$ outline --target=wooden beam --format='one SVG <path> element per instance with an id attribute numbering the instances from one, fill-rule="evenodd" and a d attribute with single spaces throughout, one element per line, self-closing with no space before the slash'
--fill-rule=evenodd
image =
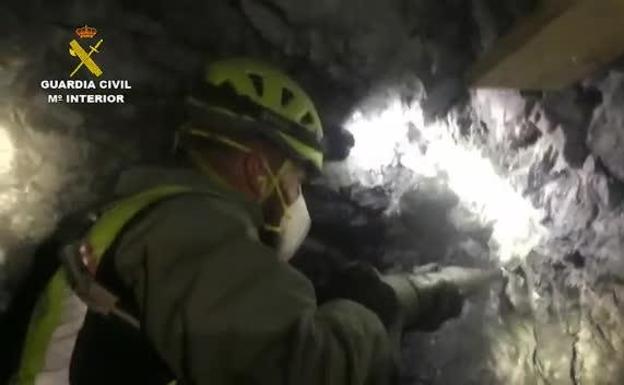
<path id="1" fill-rule="evenodd" d="M 611 62 L 624 53 L 624 0 L 551 0 L 546 2 L 536 14 L 526 19 L 509 34 L 498 41 L 493 49 L 481 58 L 468 73 L 468 79 L 473 88 L 510 88 L 528 90 L 550 90 L 563 88 L 590 75 L 601 67 Z"/>

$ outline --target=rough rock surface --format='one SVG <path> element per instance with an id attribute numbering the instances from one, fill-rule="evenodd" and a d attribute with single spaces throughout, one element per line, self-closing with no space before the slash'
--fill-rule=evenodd
<path id="1" fill-rule="evenodd" d="M 431 179 L 406 159 L 411 151 L 431 152 L 433 143 L 422 128 L 423 122 L 406 115 L 402 119 L 383 117 L 394 108 L 377 101 L 377 110 L 369 108 L 368 117 L 385 129 L 385 136 L 404 135 L 401 140 L 412 143 L 408 150 L 387 146 L 378 138 L 369 149 L 380 153 L 386 148 L 401 153 L 380 161 L 381 168 L 357 165 L 357 139 L 368 139 L 355 129 L 356 148 L 346 162 L 329 166 L 327 185 L 357 201 L 357 190 L 366 187 L 385 192 L 383 217 L 368 221 L 383 221 L 384 237 L 376 239 L 384 253 L 382 268 L 409 270 L 413 265 L 431 262 L 486 267 L 502 263 L 508 273 L 506 282 L 470 302 L 461 319 L 450 322 L 435 334 L 416 334 L 406 337 L 404 349 L 404 383 L 461 384 L 501 383 L 508 384 L 612 384 L 622 377 L 621 356 L 623 340 L 619 331 L 623 315 L 621 305 L 623 267 L 621 257 L 624 214 L 622 199 L 623 186 L 609 161 L 621 156 L 622 148 L 608 147 L 597 153 L 592 145 L 592 135 L 608 135 L 615 142 L 618 134 L 617 112 L 610 111 L 622 81 L 617 72 L 611 73 L 564 91 L 542 95 L 523 95 L 515 91 L 473 91 L 466 105 L 455 108 L 436 128 L 449 131 L 448 139 L 458 148 L 470 148 L 474 156 L 486 156 L 495 167 L 496 173 L 539 212 L 540 235 L 526 251 L 510 262 L 500 261 L 501 256 L 491 243 L 498 225 L 474 216 L 452 188 L 453 184 L 444 178 Z M 467 167 L 462 171 L 474 174 L 473 184 L 483 183 L 477 170 Z M 409 127 L 394 132 L 389 125 Z M 407 111 L 410 103 L 401 102 Z M 390 99 L 390 91 L 381 100 Z"/>
<path id="2" fill-rule="evenodd" d="M 11 290 L 29 265 L 32 247 L 49 233 L 62 215 L 104 198 L 117 171 L 132 164 L 161 160 L 170 147 L 171 130 L 182 118 L 181 100 L 185 87 L 196 77 L 205 59 L 237 54 L 255 55 L 279 63 L 296 76 L 320 103 L 332 159 L 344 159 L 354 138 L 341 127 L 355 105 L 374 115 L 393 89 L 405 104 L 421 101 L 428 122 L 444 116 L 441 128 L 452 130 L 457 143 L 480 151 L 512 187 L 543 212 L 544 237 L 508 271 L 508 281 L 470 302 L 461 319 L 450 323 L 437 333 L 409 335 L 404 342 L 404 384 L 613 384 L 622 379 L 624 270 L 621 254 L 624 230 L 622 206 L 624 195 L 624 121 L 622 110 L 624 79 L 619 68 L 564 91 L 543 95 L 524 95 L 510 91 L 467 92 L 461 82 L 462 73 L 480 51 L 486 48 L 536 2 L 517 0 L 416 0 L 316 1 L 290 0 L 190 1 L 74 1 L 7 1 L 0 5 L 0 273 L 0 309 L 7 305 Z M 332 266 L 312 261 L 354 258 L 372 262 L 381 269 L 407 270 L 420 263 L 435 262 L 487 267 L 500 263 L 490 242 L 496 230 L 464 206 L 459 195 L 441 178 L 424 177 L 398 162 L 376 174 L 347 175 L 329 169 L 325 181 L 307 188 L 315 226 L 298 263 L 320 281 Z M 65 48 L 74 28 L 85 23 L 98 27 L 106 40 L 106 50 L 99 59 L 109 78 L 129 79 L 133 86 L 125 106 L 49 105 L 39 87 L 39 80 L 63 77 L 72 63 Z M 410 126 L 402 140 L 426 147 L 421 126 Z"/>
<path id="3" fill-rule="evenodd" d="M 518 188 L 536 205 L 545 209 L 544 224 L 549 233 L 526 259 L 522 269 L 529 288 L 534 292 L 530 312 L 515 320 L 518 329 L 531 333 L 525 338 L 533 338 L 534 349 L 526 351 L 524 357 L 516 351 L 503 348 L 503 343 L 494 343 L 499 349 L 495 357 L 498 362 L 533 362 L 529 367 L 537 383 L 572 384 L 602 384 L 615 383 L 622 377 L 621 366 L 622 339 L 616 331 L 623 315 L 619 301 L 623 293 L 620 278 L 622 273 L 621 252 L 624 240 L 619 232 L 624 222 L 621 200 L 622 186 L 610 171 L 609 161 L 620 155 L 621 149 L 596 151 L 591 136 L 603 134 L 617 136 L 618 126 L 604 117 L 605 111 L 611 111 L 620 79 L 612 73 L 605 77 L 567 91 L 545 95 L 541 98 L 523 97 L 515 92 L 478 91 L 473 95 L 472 112 L 493 131 L 488 136 L 496 136 L 495 131 L 503 127 L 534 127 L 540 130 L 539 139 L 520 148 L 513 149 L 514 138 L 506 141 L 507 147 L 502 149 L 489 145 L 484 148 L 501 165 L 506 165 L 504 173 L 518 182 Z M 510 372 L 502 378 L 508 383 L 516 383 Z M 490 112 L 499 108 L 498 118 Z M 508 338 L 511 328 L 504 332 Z"/>

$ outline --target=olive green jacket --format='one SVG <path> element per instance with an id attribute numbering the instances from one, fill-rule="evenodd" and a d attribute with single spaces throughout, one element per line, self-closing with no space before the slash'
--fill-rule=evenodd
<path id="1" fill-rule="evenodd" d="M 163 184 L 186 185 L 206 194 L 185 194 L 160 203 L 125 231 L 113 255 L 115 269 L 124 283 L 131 289 L 139 306 L 144 331 L 158 353 L 178 377 L 195 384 L 306 384 L 331 385 L 386 384 L 390 382 L 393 365 L 389 338 L 377 316 L 359 304 L 343 299 L 317 306 L 313 287 L 305 277 L 287 263 L 278 260 L 273 250 L 259 242 L 258 231 L 262 224 L 260 208 L 235 192 L 216 185 L 205 177 L 190 171 L 167 169 L 136 169 L 123 175 L 118 186 L 118 195 L 126 196 Z"/>

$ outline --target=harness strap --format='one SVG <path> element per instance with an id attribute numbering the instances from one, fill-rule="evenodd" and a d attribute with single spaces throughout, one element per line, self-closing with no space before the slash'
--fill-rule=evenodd
<path id="1" fill-rule="evenodd" d="M 168 185 L 150 189 L 112 204 L 110 209 L 106 210 L 99 218 L 86 237 L 86 241 L 91 248 L 91 253 L 96 259 L 97 264 L 109 248 L 127 223 L 144 209 L 151 205 L 167 198 L 191 192 L 194 190 L 188 186 Z"/>
<path id="2" fill-rule="evenodd" d="M 87 306 L 90 310 L 103 315 L 112 315 L 116 316 L 134 328 L 139 329 L 141 324 L 134 316 L 122 309 L 119 305 L 119 297 L 96 281 L 95 275 L 102 256 L 108 251 L 127 223 L 146 208 L 167 198 L 191 192 L 190 187 L 173 185 L 171 186 L 160 186 L 121 200 L 111 205 L 109 209 L 105 211 L 91 228 L 85 239 L 77 243 L 67 245 L 62 251 L 61 257 L 68 281 L 73 291 Z"/>
<path id="3" fill-rule="evenodd" d="M 38 374 L 43 370 L 47 352 L 53 340 L 53 334 L 64 322 L 63 310 L 68 297 L 73 293 L 92 311 L 106 315 L 114 315 L 134 328 L 140 328 L 139 321 L 118 306 L 119 298 L 96 281 L 95 276 L 100 260 L 110 248 L 128 223 L 145 209 L 165 199 L 195 191 L 190 186 L 168 185 L 151 189 L 127 198 L 122 199 L 108 206 L 99 217 L 89 221 L 92 225 L 76 232 L 73 237 L 80 238 L 86 230 L 87 236 L 76 241 L 68 238 L 69 244 L 60 251 L 61 266 L 52 277 L 38 300 L 34 311 L 29 322 L 19 367 L 13 379 L 21 385 L 30 385 L 35 383 Z"/>

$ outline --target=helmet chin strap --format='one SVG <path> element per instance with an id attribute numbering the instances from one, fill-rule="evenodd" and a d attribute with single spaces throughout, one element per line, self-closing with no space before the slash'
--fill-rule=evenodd
<path id="1" fill-rule="evenodd" d="M 200 170 L 204 174 L 219 184 L 225 187 L 230 185 L 223 178 L 214 168 L 199 152 L 194 150 L 190 150 L 189 155 L 194 163 Z"/>

